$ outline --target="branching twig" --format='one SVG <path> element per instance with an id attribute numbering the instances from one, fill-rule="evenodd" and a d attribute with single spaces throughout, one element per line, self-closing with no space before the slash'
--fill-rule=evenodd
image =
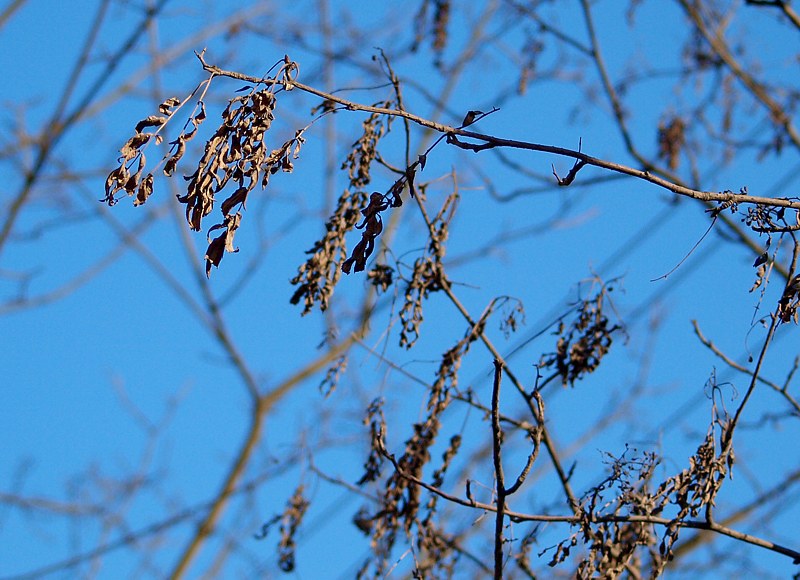
<path id="1" fill-rule="evenodd" d="M 459 146 L 475 150 L 485 149 L 493 147 L 502 147 L 542 152 L 572 158 L 588 165 L 637 178 L 651 183 L 679 195 L 703 201 L 719 203 L 731 202 L 739 204 L 762 204 L 773 207 L 800 209 L 800 201 L 791 200 L 786 198 L 771 198 L 735 193 L 731 191 L 719 192 L 696 190 L 673 182 L 645 170 L 641 170 L 588 155 L 576 150 L 525 141 L 503 138 L 461 129 L 429 120 L 407 111 L 360 104 L 320 90 L 293 79 L 288 86 L 342 105 L 348 110 L 368 112 L 403 118 L 422 126 L 446 135 L 465 137 L 483 143 L 479 145 L 470 144 L 458 141 Z M 277 84 L 280 80 L 265 80 L 261 78 L 221 69 L 202 61 L 203 66 L 209 73 L 251 83 Z"/>

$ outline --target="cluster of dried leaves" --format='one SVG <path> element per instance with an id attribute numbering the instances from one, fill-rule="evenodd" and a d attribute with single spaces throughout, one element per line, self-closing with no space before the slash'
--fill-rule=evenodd
<path id="1" fill-rule="evenodd" d="M 475 328 L 471 328 L 461 340 L 443 355 L 436 377 L 429 391 L 425 418 L 413 425 L 413 434 L 405 443 L 405 450 L 397 459 L 386 450 L 386 423 L 379 400 L 372 403 L 364 420 L 370 427 L 372 444 L 370 453 L 365 464 L 365 474 L 359 481 L 359 485 L 377 481 L 380 476 L 381 468 L 388 459 L 394 469 L 383 484 L 378 507 L 372 510 L 362 510 L 358 526 L 371 536 L 372 557 L 365 562 L 358 577 L 366 577 L 371 567 L 373 577 L 383 577 L 400 532 L 414 541 L 417 550 L 416 571 L 422 577 L 448 577 L 447 572 L 454 556 L 451 544 L 437 527 L 435 518 L 439 497 L 432 493 L 422 510 L 422 489 L 418 483 L 423 480 L 423 470 L 431 461 L 430 450 L 439 434 L 443 414 L 453 400 L 452 396 L 457 390 L 459 368 L 472 343 L 478 339 L 485 323 L 483 319 Z M 433 485 L 439 487 L 442 483 L 445 475 L 460 447 L 461 435 L 453 435 L 442 456 L 441 462 L 432 474 Z"/>
<path id="2" fill-rule="evenodd" d="M 134 129 L 134 135 L 120 148 L 119 167 L 111 171 L 106 180 L 104 201 L 111 207 L 117 203 L 117 194 L 123 190 L 129 196 L 135 196 L 134 205 L 140 205 L 146 202 L 153 191 L 154 177 L 152 171 L 143 177 L 146 161 L 143 148 L 152 140 L 159 144 L 163 141 L 160 131 L 174 114 L 181 103 L 178 98 L 171 97 L 158 106 L 160 115 L 149 116 L 137 123 Z M 198 105 L 199 111 L 192 115 L 187 124 L 193 128 L 187 131 L 186 126 L 177 142 L 174 150 L 164 165 L 164 174 L 171 175 L 185 150 L 185 143 L 196 134 L 196 129 L 205 118 L 205 110 L 202 101 Z M 155 129 L 150 132 L 145 129 Z"/>
<path id="3" fill-rule="evenodd" d="M 303 302 L 303 314 L 311 313 L 316 303 L 322 311 L 327 309 L 330 298 L 341 275 L 341 264 L 346 256 L 346 234 L 357 225 L 362 207 L 366 200 L 366 194 L 361 191 L 352 192 L 348 189 L 339 197 L 335 211 L 325 224 L 325 235 L 306 253 L 311 256 L 299 267 L 297 275 L 290 281 L 296 288 L 290 300 L 293 305 Z"/>
<path id="4" fill-rule="evenodd" d="M 188 183 L 186 194 L 177 197 L 186 207 L 186 219 L 191 230 L 201 231 L 203 219 L 211 213 L 219 197 L 231 183 L 236 188 L 226 194 L 220 205 L 223 220 L 209 228 L 208 245 L 205 257 L 207 276 L 213 266 L 218 266 L 226 252 L 235 252 L 234 237 L 243 216 L 238 209 L 244 208 L 249 194 L 258 185 L 265 189 L 271 176 L 279 171 L 292 172 L 304 141 L 305 128 L 296 131 L 294 136 L 275 149 L 269 147 L 267 135 L 274 119 L 277 91 L 289 87 L 298 66 L 286 56 L 275 78 L 264 79 L 265 88 L 246 86 L 239 90 L 248 93 L 230 99 L 222 115 L 222 121 L 212 136 L 206 141 L 204 151 L 194 172 L 184 178 Z M 120 149 L 119 167 L 110 173 L 106 182 L 106 201 L 110 206 L 117 202 L 117 192 L 124 191 L 129 195 L 136 195 L 135 206 L 145 203 L 153 190 L 153 172 L 142 177 L 146 161 L 143 149 L 153 138 L 158 143 L 162 142 L 159 133 L 174 114 L 173 108 L 181 102 L 171 97 L 158 108 L 162 115 L 148 117 L 137 123 L 134 136 Z M 172 176 L 185 152 L 187 143 L 196 135 L 199 125 L 206 119 L 205 108 L 202 99 L 175 140 L 171 142 L 170 153 L 162 159 L 164 175 Z M 223 230 L 212 240 L 211 232 Z M 155 132 L 145 132 L 145 128 L 157 128 Z"/>
<path id="5" fill-rule="evenodd" d="M 294 305 L 303 302 L 303 315 L 309 313 L 316 304 L 323 311 L 327 309 L 331 297 L 342 272 L 349 273 L 354 264 L 356 272 L 364 270 L 367 258 L 374 252 L 376 238 L 382 231 L 382 220 L 380 213 L 392 205 L 396 207 L 402 204 L 398 190 L 392 197 L 391 203 L 382 193 L 374 192 L 368 196 L 364 189 L 371 181 L 371 167 L 378 155 L 377 144 L 390 128 L 390 120 L 373 113 L 362 123 L 363 133 L 355 142 L 341 168 L 348 170 L 349 186 L 339 198 L 333 213 L 325 224 L 325 235 L 306 252 L 310 257 L 299 267 L 297 275 L 290 281 L 297 288 L 290 300 Z M 362 239 L 353 251 L 351 257 L 347 258 L 346 235 L 355 228 L 363 229 Z M 385 102 L 380 104 L 388 108 L 393 103 Z"/>
<path id="6" fill-rule="evenodd" d="M 675 171 L 678 169 L 681 152 L 686 143 L 686 123 L 679 117 L 673 117 L 668 121 L 660 123 L 658 131 L 659 158 L 667 161 L 670 170 Z"/>
<path id="7" fill-rule="evenodd" d="M 420 336 L 420 328 L 423 321 L 423 303 L 431 293 L 442 290 L 446 281 L 442 260 L 445 254 L 445 243 L 449 235 L 449 228 L 459 201 L 459 192 L 455 188 L 446 198 L 439 212 L 430 223 L 429 232 L 429 242 L 425 252 L 415 260 L 410 278 L 407 280 L 404 293 L 404 301 L 399 314 L 401 323 L 400 340 L 400 347 L 411 348 Z"/>
<path id="8" fill-rule="evenodd" d="M 628 449 L 619 459 L 609 455 L 610 473 L 607 478 L 589 490 L 581 499 L 579 530 L 557 545 L 549 563 L 551 567 L 564 562 L 573 548 L 579 545 L 586 550 L 586 555 L 579 564 L 576 573 L 577 578 L 617 578 L 626 570 L 641 571 L 644 567 L 638 551 L 639 546 L 651 548 L 656 541 L 651 524 L 625 521 L 626 514 L 643 515 L 642 506 L 649 501 L 647 491 L 655 467 L 659 461 L 655 455 L 646 453 L 641 457 L 626 457 Z M 606 500 L 606 495 L 610 492 L 616 493 L 610 500 Z"/>
<path id="9" fill-rule="evenodd" d="M 431 44 L 436 56 L 436 66 L 442 66 L 442 55 L 448 39 L 448 27 L 451 11 L 451 2 L 447 0 L 423 0 L 415 18 L 415 25 L 416 31 L 414 44 L 411 50 L 416 50 L 427 36 L 431 35 Z M 432 4 L 433 6 L 432 14 L 429 16 Z"/>
<path id="10" fill-rule="evenodd" d="M 592 296 L 577 302 L 574 319 L 567 325 L 561 320 L 556 333 L 559 337 L 556 346 L 556 352 L 544 357 L 539 365 L 543 368 L 554 368 L 560 377 L 563 386 L 573 386 L 576 381 L 593 372 L 598 368 L 602 359 L 608 352 L 612 344 L 614 333 L 625 330 L 618 324 L 611 324 L 605 311 L 609 292 L 613 291 L 613 285 L 598 284 L 597 290 Z"/>
<path id="11" fill-rule="evenodd" d="M 270 530 L 275 524 L 279 524 L 280 538 L 277 546 L 279 567 L 284 572 L 290 572 L 294 570 L 296 563 L 295 555 L 296 547 L 295 536 L 310 505 L 310 501 L 305 496 L 305 487 L 301 484 L 296 488 L 294 493 L 289 499 L 283 513 L 274 517 L 268 522 L 263 525 L 260 533 L 256 535 L 256 539 L 265 539 L 268 535 Z"/>
<path id="12" fill-rule="evenodd" d="M 712 404 L 713 417 L 706 436 L 693 456 L 689 458 L 689 467 L 653 486 L 655 468 L 662 461 L 655 453 L 646 453 L 627 457 L 629 448 L 618 459 L 607 453 L 610 474 L 582 497 L 577 531 L 556 546 L 549 564 L 555 566 L 565 561 L 573 548 L 580 544 L 587 552 L 578 566 L 576 576 L 580 578 L 617 577 L 627 572 L 636 577 L 649 576 L 653 578 L 660 576 L 674 555 L 673 548 L 686 521 L 702 515 L 711 522 L 711 511 L 718 493 L 734 462 L 734 455 L 730 440 L 732 424 L 730 417 Z M 649 522 L 646 517 L 669 518 L 666 526 Z M 640 519 L 631 521 L 632 516 Z"/>
<path id="13" fill-rule="evenodd" d="M 224 229 L 222 233 L 210 242 L 206 255 L 206 274 L 210 273 L 211 265 L 218 266 L 225 252 L 234 252 L 233 237 L 241 219 L 241 212 L 232 213 L 234 209 L 244 208 L 249 194 L 256 186 L 266 187 L 270 176 L 280 171 L 289 172 L 293 171 L 292 159 L 297 159 L 304 141 L 303 130 L 298 130 L 293 137 L 276 149 L 270 149 L 265 136 L 273 121 L 276 102 L 274 86 L 269 88 L 231 99 L 222 115 L 222 122 L 206 145 L 205 150 L 194 173 L 186 178 L 189 182 L 186 194 L 178 198 L 181 203 L 186 204 L 186 219 L 192 230 L 200 231 L 202 219 L 212 211 L 217 195 L 231 182 L 237 187 L 220 203 L 224 221 L 213 226 L 208 232 Z"/>

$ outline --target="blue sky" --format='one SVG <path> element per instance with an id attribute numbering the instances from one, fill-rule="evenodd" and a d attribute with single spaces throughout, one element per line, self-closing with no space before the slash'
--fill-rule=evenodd
<path id="1" fill-rule="evenodd" d="M 0 578 L 25 573 L 105 544 L 212 498 L 248 426 L 246 391 L 192 306 L 204 300 L 183 246 L 183 211 L 172 201 L 182 182 L 159 181 L 150 203 L 136 209 L 126 199 L 110 210 L 99 204 L 105 178 L 134 125 L 167 96 L 188 94 L 205 77 L 192 51 L 207 48 L 207 61 L 258 76 L 287 53 L 301 65 L 301 81 L 324 88 L 314 1 L 272 8 L 266 3 L 240 8 L 245 15 L 230 38 L 204 30 L 240 13 L 214 2 L 169 2 L 157 29 L 143 36 L 99 90 L 88 118 L 64 136 L 0 258 L 5 403 L 0 408 L 4 460 L 0 464 L 1 492 L 36 498 L 107 505 L 125 514 L 125 525 L 111 531 L 47 509 L 0 506 Z M 713 231 L 668 279 L 652 281 L 672 270 L 690 251 L 710 224 L 703 208 L 687 199 L 674 204 L 666 191 L 631 179 L 581 186 L 602 172 L 586 167 L 572 187 L 495 202 L 480 176 L 490 175 L 500 194 L 541 184 L 503 164 L 492 152 L 476 154 L 440 146 L 430 156 L 422 178 L 435 181 L 428 196 L 433 208 L 449 192 L 448 174 L 457 167 L 462 199 L 447 248 L 453 263 L 478 251 L 479 257 L 452 268 L 460 299 L 477 315 L 494 295 L 518 296 L 526 305 L 527 325 L 506 342 L 493 330 L 506 352 L 540 331 L 577 297 L 576 282 L 592 275 L 624 277 L 613 297 L 631 338 L 616 345 L 599 371 L 576 389 L 552 388 L 547 401 L 552 433 L 576 464 L 577 490 L 603 478 L 602 451 L 621 454 L 625 443 L 664 453 L 663 476 L 683 470 L 709 424 L 710 406 L 702 388 L 715 368 L 731 409 L 747 383 L 699 345 L 690 321 L 696 320 L 708 338 L 739 361 L 758 351 L 764 332 L 753 321 L 771 310 L 783 286 L 773 282 L 757 314 L 752 253 Z M 229 537 L 236 556 L 220 575 L 233 578 L 258 568 L 269 578 L 275 573 L 275 533 L 261 543 L 252 538 L 301 481 L 309 487 L 312 506 L 299 540 L 297 578 L 350 577 L 366 555 L 366 543 L 349 522 L 360 501 L 311 473 L 307 458 L 331 477 L 357 481 L 368 444 L 361 418 L 370 399 L 384 396 L 390 421 L 389 443 L 400 453 L 410 423 L 424 411 L 422 389 L 356 346 L 350 356 L 348 373 L 330 398 L 319 395 L 319 374 L 301 385 L 270 415 L 252 467 L 243 478 L 270 477 L 250 502 L 234 501 L 222 520 L 220 533 L 200 555 L 189 576 L 212 572 L 215 554 Z M 324 329 L 324 318 L 289 305 L 290 279 L 323 228 L 327 180 L 323 122 L 316 124 L 292 175 L 277 174 L 262 197 L 251 198 L 238 239 L 239 254 L 228 254 L 211 276 L 210 291 L 224 301 L 225 322 L 262 388 L 274 387 L 314 357 Z M 596 82 L 596 72 L 548 48 L 538 65 L 550 77 L 532 85 L 528 94 L 502 99 L 519 75 L 510 56 L 535 29 L 498 16 L 485 27 L 491 38 L 454 89 L 441 121 L 457 125 L 465 111 L 501 106 L 475 129 L 500 136 L 572 148 L 632 166 L 601 93 L 587 103 L 582 89 Z M 97 3 L 26 2 L 1 29 L 3 151 L 22 133 L 37 136 L 49 121 L 89 29 Z M 678 67 L 685 24 L 673 3 L 643 3 L 630 29 L 619 4 L 607 1 L 595 5 L 596 24 L 610 73 L 617 80 L 639 65 L 669 72 Z M 375 46 L 399 55 L 411 36 L 400 5 L 331 2 L 331 21 L 366 31 L 363 36 L 334 37 L 335 47 L 349 55 L 335 64 L 332 82 L 337 87 L 375 86 Z M 724 488 L 719 507 L 742 504 L 796 467 L 795 424 L 786 420 L 743 432 L 735 478 Z M 465 327 L 441 295 L 429 300 L 420 344 L 408 353 L 397 348 L 397 326 L 383 333 L 399 306 L 384 298 L 366 342 L 424 381 L 432 379 L 440 355 L 464 334 Z M 756 151 L 738 153 L 734 164 L 719 166 L 712 147 L 697 154 L 702 189 L 747 189 L 755 195 L 793 195 L 795 151 L 759 160 Z M 656 154 L 655 128 L 664 114 L 692 107 L 708 95 L 699 81 L 675 87 L 675 77 L 653 75 L 626 93 L 633 138 L 648 155 Z M 148 557 L 118 549 L 63 573 L 106 578 L 156 576 L 169 570 L 193 526 L 175 526 L 159 546 L 140 545 Z M 445 87 L 427 45 L 416 54 L 392 60 L 410 109 L 425 117 L 436 110 L 429 97 Z M 137 5 L 112 2 L 87 69 L 66 109 L 79 103 L 101 72 L 103 62 L 142 17 Z M 736 20 L 731 34 L 770 30 L 759 38 L 764 76 L 786 74 L 790 56 L 778 57 L 793 33 L 762 10 Z M 294 92 L 279 96 L 276 142 L 307 122 L 316 100 Z M 604 410 L 625 398 L 640 376 L 647 400 L 587 444 L 579 442 Z M 797 355 L 796 326 L 780 327 L 764 372 L 780 383 Z M 426 240 L 421 222 L 406 203 L 392 251 L 409 264 Z M 14 196 L 32 156 L 30 144 L 1 159 L 4 205 Z M 751 531 L 791 545 L 798 508 L 790 502 Z M 45 296 L 99 263 L 105 264 L 68 295 L 38 307 L 17 307 L 21 277 L 31 277 L 25 297 Z M 492 358 L 476 346 L 462 369 L 461 384 L 487 394 Z M 342 278 L 335 307 L 343 331 L 366 286 L 362 275 Z M 507 158 L 541 176 L 569 171 L 570 160 L 510 150 Z M 455 14 L 444 62 L 453 62 L 468 39 L 478 2 Z M 522 380 L 532 384 L 539 355 L 553 348 L 547 333 L 512 359 Z M 341 164 L 365 117 L 339 113 L 331 119 L 342 138 L 332 157 Z M 209 94 L 207 132 L 241 83 L 218 78 Z M 460 408 L 446 417 L 447 433 L 488 429 L 477 412 Z M 577 1 L 549 11 L 554 24 L 585 38 Z M 748 421 L 785 410 L 779 397 L 761 388 L 748 408 Z M 788 560 L 751 547 L 744 555 L 781 577 L 795 570 Z M 558 496 L 545 471 L 541 483 L 514 507 L 535 509 Z M 137 471 L 146 475 L 141 493 L 124 502 L 120 484 Z M 487 240 L 538 224 L 543 227 L 489 252 Z M 399 164 L 403 133 L 397 121 L 384 153 Z M 382 89 L 347 91 L 347 98 L 370 104 L 390 95 Z M 156 75 L 145 72 L 154 50 L 173 59 Z M 139 249 L 121 244 L 119 230 L 135 231 L 143 223 Z M 202 258 L 207 242 L 203 233 L 191 234 L 195 261 Z M 752 132 L 764 125 L 741 113 L 733 121 Z M 391 184 L 389 173 L 375 171 L 375 189 Z M 335 194 L 347 183 L 345 174 L 335 174 Z M 547 528 L 551 543 L 567 535 Z M 122 82 L 134 87 L 123 96 L 115 92 Z M 408 573 L 408 558 L 400 560 L 397 573 Z M 482 482 L 491 486 L 491 468 L 486 466 Z M 70 181 L 48 181 L 67 171 Z M 479 514 L 459 514 L 466 523 Z"/>

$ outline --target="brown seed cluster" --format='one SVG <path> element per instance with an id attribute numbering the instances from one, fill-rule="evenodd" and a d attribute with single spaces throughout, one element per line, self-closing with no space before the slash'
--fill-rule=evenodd
<path id="1" fill-rule="evenodd" d="M 471 328 L 461 340 L 444 354 L 429 393 L 425 419 L 413 425 L 413 434 L 406 440 L 404 453 L 398 458 L 390 456 L 385 446 L 386 424 L 381 401 L 376 401 L 370 406 L 365 423 L 369 424 L 372 437 L 372 445 L 359 486 L 379 479 L 381 466 L 387 458 L 395 468 L 384 484 L 380 504 L 370 517 L 363 511 L 360 520 L 362 529 L 371 536 L 372 557 L 365 563 L 358 577 L 364 577 L 371 567 L 374 576 L 381 577 L 386 571 L 390 556 L 400 533 L 410 536 L 415 532 L 417 549 L 425 556 L 418 559 L 417 570 L 422 573 L 445 572 L 453 555 L 453 548 L 438 529 L 434 520 L 439 499 L 432 495 L 426 504 L 422 505 L 422 488 L 412 480 L 422 478 L 423 470 L 432 460 L 430 451 L 442 427 L 443 414 L 453 399 L 453 394 L 457 389 L 459 368 L 472 343 L 478 340 L 486 322 L 482 319 L 475 328 Z M 440 486 L 460 447 L 461 436 L 452 436 L 439 466 L 434 470 L 434 481 Z"/>
<path id="2" fill-rule="evenodd" d="M 265 79 L 266 88 L 243 87 L 248 93 L 230 99 L 222 115 L 221 123 L 205 144 L 204 151 L 194 172 L 185 178 L 188 183 L 186 193 L 177 197 L 186 207 L 186 220 L 192 230 L 201 231 L 204 218 L 210 214 L 220 197 L 224 196 L 220 204 L 222 221 L 209 228 L 208 246 L 205 257 L 207 276 L 213 266 L 218 266 L 226 252 L 235 252 L 234 237 L 242 219 L 241 209 L 245 208 L 247 197 L 256 186 L 267 187 L 270 176 L 280 171 L 292 172 L 304 141 L 305 128 L 296 131 L 294 136 L 275 149 L 271 149 L 266 135 L 272 124 L 277 101 L 275 93 L 289 83 L 288 77 L 297 66 L 286 58 L 278 74 L 285 80 Z M 143 149 L 151 140 L 162 141 L 159 132 L 175 113 L 180 101 L 172 97 L 159 106 L 160 116 L 150 116 L 136 124 L 134 136 L 120 149 L 120 166 L 109 174 L 106 183 L 106 202 L 112 205 L 117 201 L 116 194 L 121 191 L 136 196 L 135 205 L 145 203 L 153 190 L 153 173 L 143 176 L 146 160 Z M 186 150 L 187 143 L 196 135 L 199 126 L 206 118 L 204 103 L 199 100 L 194 114 L 190 116 L 178 137 L 170 143 L 170 153 L 162 159 L 164 175 L 172 176 Z M 210 233 L 220 231 L 213 239 Z M 155 132 L 144 129 L 156 128 Z"/>
<path id="3" fill-rule="evenodd" d="M 326 310 L 335 287 L 341 275 L 341 263 L 346 259 L 346 234 L 359 223 L 360 211 L 366 200 L 366 194 L 361 191 L 351 192 L 348 188 L 339 198 L 335 211 L 325 224 L 325 233 L 322 239 L 318 240 L 311 249 L 306 252 L 310 256 L 298 269 L 298 273 L 290 282 L 297 287 L 290 300 L 292 304 L 303 303 L 303 315 L 310 313 L 316 303 L 322 311 Z"/>
<path id="4" fill-rule="evenodd" d="M 561 377 L 563 386 L 573 386 L 576 381 L 593 372 L 598 368 L 602 359 L 608 352 L 613 341 L 613 334 L 624 329 L 619 324 L 611 324 L 604 310 L 607 287 L 603 286 L 595 295 L 578 303 L 574 320 L 567 326 L 563 321 L 559 323 L 557 332 L 559 336 L 556 346 L 556 352 L 544 357 L 541 363 L 542 368 L 553 367 Z"/>
<path id="5" fill-rule="evenodd" d="M 309 257 L 298 269 L 298 274 L 290 281 L 296 288 L 290 300 L 292 304 L 303 303 L 303 315 L 309 313 L 316 303 L 322 311 L 327 309 L 331 297 L 342 272 L 349 273 L 354 265 L 355 272 L 365 270 L 367 258 L 374 251 L 376 239 L 382 231 L 382 219 L 379 214 L 389 207 L 382 194 L 375 192 L 368 197 L 364 189 L 371 180 L 371 167 L 378 154 L 377 145 L 389 128 L 382 116 L 372 114 L 362 124 L 362 134 L 354 143 L 341 168 L 348 170 L 349 186 L 339 198 L 333 213 L 326 223 L 324 236 L 307 251 Z M 346 234 L 356 228 L 363 229 L 362 239 L 354 249 L 351 257 L 347 258 Z M 383 106 L 391 106 L 387 101 Z"/>
<path id="6" fill-rule="evenodd" d="M 179 99 L 172 97 L 163 102 L 159 107 L 159 116 L 149 116 L 137 123 L 134 129 L 134 135 L 120 148 L 119 167 L 111 171 L 106 180 L 104 201 L 111 207 L 118 202 L 117 194 L 123 190 L 128 196 L 135 196 L 134 205 L 140 205 L 146 202 L 153 191 L 154 176 L 151 172 L 143 177 L 146 161 L 143 149 L 152 140 L 159 144 L 163 139 L 160 134 L 161 128 L 166 124 L 176 111 L 175 107 L 181 104 Z M 181 143 L 183 147 L 176 153 L 171 156 L 164 170 L 168 176 L 167 167 L 174 167 L 172 160 L 176 163 L 185 149 L 185 142 L 194 136 L 194 131 L 182 135 Z M 201 104 L 200 111 L 189 120 L 195 128 L 206 118 Z M 156 129 L 151 131 L 145 129 Z"/>

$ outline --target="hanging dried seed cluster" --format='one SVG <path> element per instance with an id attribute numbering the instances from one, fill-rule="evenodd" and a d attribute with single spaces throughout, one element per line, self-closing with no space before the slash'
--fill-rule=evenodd
<path id="1" fill-rule="evenodd" d="M 443 289 L 445 281 L 444 269 L 441 261 L 445 253 L 445 243 L 449 235 L 449 225 L 455 213 L 459 198 L 458 192 L 455 190 L 448 195 L 439 212 L 430 225 L 430 240 L 426 253 L 415 261 L 411 278 L 407 284 L 404 296 L 404 302 L 399 314 L 402 328 L 400 334 L 400 346 L 410 349 L 419 337 L 421 325 L 423 321 L 423 301 L 432 293 Z"/>
<path id="2" fill-rule="evenodd" d="M 385 573 L 388 559 L 397 540 L 397 533 L 402 531 L 409 536 L 414 528 L 417 532 L 417 547 L 421 553 L 438 554 L 442 563 L 446 562 L 447 551 L 433 521 L 437 503 L 435 499 L 428 502 L 425 518 L 420 518 L 422 489 L 408 478 L 422 478 L 423 468 L 431 462 L 430 451 L 441 428 L 443 415 L 452 400 L 453 392 L 457 389 L 459 368 L 472 343 L 478 339 L 485 325 L 485 319 L 481 319 L 461 340 L 443 355 L 435 380 L 428 395 L 427 416 L 420 422 L 414 424 L 414 434 L 406 441 L 404 453 L 397 459 L 391 458 L 395 468 L 386 481 L 380 505 L 371 518 L 362 513 L 361 522 L 369 522 L 364 526 L 371 535 L 372 558 L 366 562 L 360 573 L 362 578 L 371 564 L 375 576 L 381 576 Z M 388 454 L 384 441 L 386 429 L 380 403 L 371 404 L 365 423 L 370 425 L 372 437 L 372 447 L 365 465 L 366 472 L 359 482 L 360 485 L 376 480 L 380 474 L 380 468 Z M 450 445 L 442 457 L 442 464 L 435 470 L 435 480 L 440 484 L 462 442 L 459 436 L 451 437 Z"/>
<path id="3" fill-rule="evenodd" d="M 618 324 L 611 325 L 609 319 L 604 310 L 606 294 L 612 287 L 602 286 L 593 297 L 583 300 L 578 304 L 576 317 L 568 328 L 561 321 L 557 333 L 560 335 L 556 346 L 556 352 L 544 357 L 541 363 L 541 367 L 553 367 L 561 377 L 563 386 L 573 386 L 576 381 L 591 373 L 597 369 L 602 359 L 608 352 L 613 341 L 613 335 L 616 331 L 625 330 Z"/>
<path id="4" fill-rule="evenodd" d="M 218 266 L 225 253 L 236 251 L 232 241 L 243 217 L 238 208 L 244 208 L 249 193 L 258 185 L 265 189 L 271 176 L 279 171 L 292 172 L 304 141 L 304 128 L 296 131 L 294 136 L 276 149 L 269 148 L 265 137 L 274 119 L 276 89 L 290 87 L 291 75 L 297 71 L 297 65 L 285 57 L 277 76 L 263 81 L 268 87 L 260 90 L 244 87 L 249 93 L 230 99 L 222 115 L 222 122 L 205 145 L 204 152 L 194 172 L 185 178 L 189 182 L 186 194 L 177 197 L 186 207 L 186 219 L 191 230 L 201 231 L 203 219 L 211 213 L 221 193 L 231 184 L 236 186 L 221 202 L 222 221 L 209 228 L 208 247 L 206 254 L 206 274 L 210 275 L 211 266 Z M 161 115 L 148 117 L 136 125 L 135 134 L 120 150 L 120 166 L 108 175 L 105 202 L 114 205 L 119 190 L 136 196 L 135 205 L 143 204 L 153 191 L 153 173 L 142 176 L 146 161 L 142 149 L 154 136 L 157 143 L 162 139 L 158 133 L 174 114 L 173 108 L 181 103 L 174 98 L 166 100 L 159 108 Z M 206 118 L 203 102 L 199 101 L 194 115 L 190 117 L 177 139 L 171 143 L 170 154 L 163 159 L 165 176 L 173 175 L 189 141 L 194 137 L 199 126 Z M 149 127 L 156 127 L 156 132 L 145 132 Z M 212 239 L 211 232 L 223 230 Z M 207 89 L 210 80 L 204 83 Z"/>
<path id="5" fill-rule="evenodd" d="M 186 204 L 186 219 L 191 229 L 200 231 L 202 219 L 212 211 L 217 195 L 231 182 L 238 186 L 220 205 L 224 221 L 210 228 L 209 233 L 220 229 L 225 230 L 212 240 L 209 235 L 209 245 L 206 255 L 206 275 L 210 274 L 211 265 L 218 266 L 225 252 L 234 252 L 233 238 L 241 220 L 241 213 L 233 210 L 245 206 L 248 195 L 258 185 L 265 189 L 271 176 L 279 171 L 293 172 L 293 159 L 297 159 L 304 141 L 303 129 L 296 131 L 295 136 L 276 149 L 269 150 L 265 137 L 272 124 L 276 102 L 273 87 L 231 99 L 222 115 L 222 123 L 206 144 L 205 150 L 194 173 L 186 178 L 189 182 L 186 194 L 177 198 L 180 202 Z"/>
<path id="6" fill-rule="evenodd" d="M 153 190 L 154 175 L 150 173 L 142 177 L 146 162 L 143 148 L 152 140 L 159 144 L 163 141 L 159 131 L 175 113 L 180 102 L 178 98 L 172 97 L 163 102 L 159 107 L 159 116 L 149 116 L 137 123 L 134 130 L 134 135 L 122 146 L 118 160 L 120 165 L 108 175 L 105 186 L 105 202 L 110 206 L 116 205 L 118 192 L 124 191 L 129 196 L 136 196 L 133 204 L 137 206 L 146 202 Z M 192 138 L 198 125 L 205 119 L 205 112 L 201 102 L 198 113 L 192 116 L 187 124 L 192 124 L 193 130 L 187 133 L 185 129 L 181 136 L 182 148 L 179 153 L 173 154 L 164 170 L 167 175 L 167 167 L 175 167 L 170 163 L 174 157 L 176 163 L 185 148 L 185 142 Z M 148 128 L 155 128 L 155 131 L 144 131 Z"/>
<path id="7" fill-rule="evenodd" d="M 383 202 L 383 194 L 371 193 L 370 202 L 364 188 L 371 182 L 370 168 L 378 154 L 376 145 L 389 129 L 381 116 L 374 114 L 362 123 L 363 131 L 342 165 L 342 169 L 347 169 L 350 180 L 349 186 L 338 199 L 334 212 L 325 225 L 325 235 L 308 250 L 309 258 L 298 269 L 298 273 L 290 282 L 297 287 L 290 300 L 293 305 L 303 302 L 303 315 L 309 313 L 317 303 L 322 311 L 326 310 L 335 286 L 343 271 L 349 273 L 351 265 L 357 261 L 355 271 L 363 270 L 368 255 L 373 251 L 376 237 L 383 231 L 380 212 L 389 206 Z M 357 227 L 366 228 L 361 242 L 354 251 L 354 257 L 347 261 L 346 234 Z M 392 103 L 386 102 L 381 105 L 389 108 Z M 363 216 L 363 222 L 358 225 Z"/>

